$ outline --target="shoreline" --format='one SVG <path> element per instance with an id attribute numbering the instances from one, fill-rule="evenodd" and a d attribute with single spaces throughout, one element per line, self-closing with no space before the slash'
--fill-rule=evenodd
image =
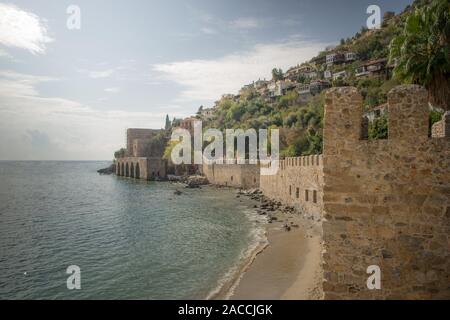
<path id="1" fill-rule="evenodd" d="M 322 250 L 320 221 L 314 221 L 312 217 L 308 217 L 281 205 L 276 207 L 264 213 L 268 216 L 268 221 L 262 225 L 266 239 L 265 243 L 256 247 L 245 261 L 240 264 L 232 277 L 227 281 L 215 292 L 209 295 L 206 299 L 227 300 L 248 300 L 263 299 L 288 300 L 299 299 L 303 300 L 312 299 L 316 300 L 321 299 L 323 295 L 321 287 L 322 278 L 321 257 Z M 261 195 L 254 197 L 249 193 L 243 192 L 244 196 L 249 196 L 253 199 L 259 198 L 261 203 L 276 203 Z M 261 213 L 261 205 L 258 206 L 257 212 Z"/>

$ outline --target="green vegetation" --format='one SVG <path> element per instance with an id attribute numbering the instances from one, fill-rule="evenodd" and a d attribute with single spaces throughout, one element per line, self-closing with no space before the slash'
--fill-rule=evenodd
<path id="1" fill-rule="evenodd" d="M 382 139 L 387 139 L 388 137 L 388 121 L 387 117 L 383 115 L 375 119 L 370 123 L 369 122 L 369 127 L 368 134 L 369 140 Z"/>
<path id="2" fill-rule="evenodd" d="M 430 5 L 416 8 L 407 18 L 401 33 L 392 40 L 391 44 L 390 59 L 397 59 L 397 65 L 394 75 L 399 79 L 408 83 L 415 83 L 423 85 L 429 90 L 430 97 L 435 104 L 447 110 L 450 110 L 450 0 L 433 0 Z"/>
<path id="3" fill-rule="evenodd" d="M 121 148 L 121 149 L 115 152 L 114 154 L 114 158 L 117 159 L 125 157 L 126 150 L 125 148 Z"/>

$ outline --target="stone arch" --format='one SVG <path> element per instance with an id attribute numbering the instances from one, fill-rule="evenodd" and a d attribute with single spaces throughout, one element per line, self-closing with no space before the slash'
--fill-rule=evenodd
<path id="1" fill-rule="evenodd" d="M 140 179 L 140 168 L 139 163 L 140 162 L 136 163 L 135 172 L 135 177 L 136 179 Z"/>
<path id="2" fill-rule="evenodd" d="M 130 177 L 134 178 L 134 164 L 135 163 L 131 162 L 130 169 Z"/>
<path id="3" fill-rule="evenodd" d="M 125 176 L 128 177 L 129 177 L 129 166 L 128 161 L 125 166 Z"/>
<path id="4" fill-rule="evenodd" d="M 125 175 L 125 171 L 124 162 L 122 162 L 121 165 L 121 174 L 119 175 L 124 176 Z"/>
<path id="5" fill-rule="evenodd" d="M 120 172 L 121 174 L 120 169 L 121 169 L 120 164 L 118 161 L 116 164 L 116 175 L 119 176 L 120 176 Z"/>

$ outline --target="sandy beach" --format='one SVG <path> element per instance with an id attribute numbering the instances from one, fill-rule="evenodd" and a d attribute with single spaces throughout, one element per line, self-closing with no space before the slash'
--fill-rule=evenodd
<path id="1" fill-rule="evenodd" d="M 220 291 L 211 298 L 216 299 L 231 299 L 242 300 L 263 299 L 289 300 L 300 299 L 304 300 L 313 299 L 322 299 L 321 284 L 322 279 L 321 258 L 321 229 L 319 223 L 308 216 L 302 215 L 296 212 L 289 212 L 282 210 L 277 210 L 269 214 L 275 220 L 265 225 L 266 229 L 267 243 L 257 248 L 246 264 L 242 266 L 233 281 L 222 287 Z M 290 230 L 286 231 L 285 225 L 290 225 Z"/>

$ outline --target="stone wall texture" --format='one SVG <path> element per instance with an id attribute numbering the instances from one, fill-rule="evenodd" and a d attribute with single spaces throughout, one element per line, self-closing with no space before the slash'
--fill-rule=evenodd
<path id="1" fill-rule="evenodd" d="M 302 212 L 321 218 L 323 237 L 323 290 L 325 299 L 450 299 L 450 146 L 449 113 L 445 114 L 440 124 L 436 124 L 432 137 L 428 138 L 428 113 L 427 92 L 420 86 L 410 85 L 396 87 L 388 94 L 388 140 L 367 140 L 367 135 L 363 134 L 362 98 L 355 87 L 332 88 L 327 92 L 324 119 L 324 155 L 290 158 L 279 161 L 279 171 L 273 176 L 260 176 L 256 165 L 212 165 L 203 167 L 204 173 L 211 183 L 246 188 L 259 187 L 266 196 L 297 208 Z M 368 289 L 367 284 L 368 277 L 367 268 L 373 265 L 379 266 L 381 273 L 381 289 Z"/>
<path id="2" fill-rule="evenodd" d="M 150 129 L 132 128 L 128 128 L 126 134 L 126 148 L 128 157 L 142 157 L 147 156 L 144 154 L 145 150 L 145 142 L 149 141 L 153 137 L 161 130 Z M 135 140 L 138 140 L 137 144 L 135 145 Z"/>
<path id="3" fill-rule="evenodd" d="M 394 88 L 388 95 L 389 113 L 389 140 L 360 140 L 362 113 L 362 98 L 354 87 L 335 88 L 328 91 L 326 97 L 324 128 L 323 178 L 324 182 L 323 197 L 324 214 L 323 229 L 324 250 L 323 254 L 324 272 L 323 288 L 326 299 L 372 298 L 391 299 L 429 299 L 450 298 L 450 237 L 450 140 L 448 136 L 442 139 L 428 138 L 428 118 L 427 93 L 422 87 L 411 85 Z M 369 290 L 366 284 L 368 276 L 366 270 L 369 265 L 378 265 L 381 270 L 381 289 Z"/>
<path id="4" fill-rule="evenodd" d="M 203 173 L 211 184 L 247 189 L 255 188 L 259 188 L 260 182 L 260 169 L 259 164 L 239 164 L 216 163 L 212 164 L 204 164 L 202 169 Z"/>
<path id="5" fill-rule="evenodd" d="M 260 189 L 265 196 L 281 202 L 286 205 L 293 206 L 299 211 L 314 217 L 317 221 L 321 218 L 323 210 L 323 159 L 322 155 L 312 155 L 310 156 L 288 158 L 279 161 L 279 169 L 275 175 L 262 175 L 260 178 Z"/>
<path id="6" fill-rule="evenodd" d="M 166 177 L 166 169 L 167 165 L 165 160 L 159 158 L 133 157 L 125 157 L 116 160 L 116 175 L 126 177 L 138 179 L 149 180 L 160 178 L 162 179 Z"/>
<path id="7" fill-rule="evenodd" d="M 446 111 L 443 115 L 441 120 L 433 124 L 432 129 L 432 137 L 437 138 L 447 137 L 450 136 L 450 111 Z"/>

